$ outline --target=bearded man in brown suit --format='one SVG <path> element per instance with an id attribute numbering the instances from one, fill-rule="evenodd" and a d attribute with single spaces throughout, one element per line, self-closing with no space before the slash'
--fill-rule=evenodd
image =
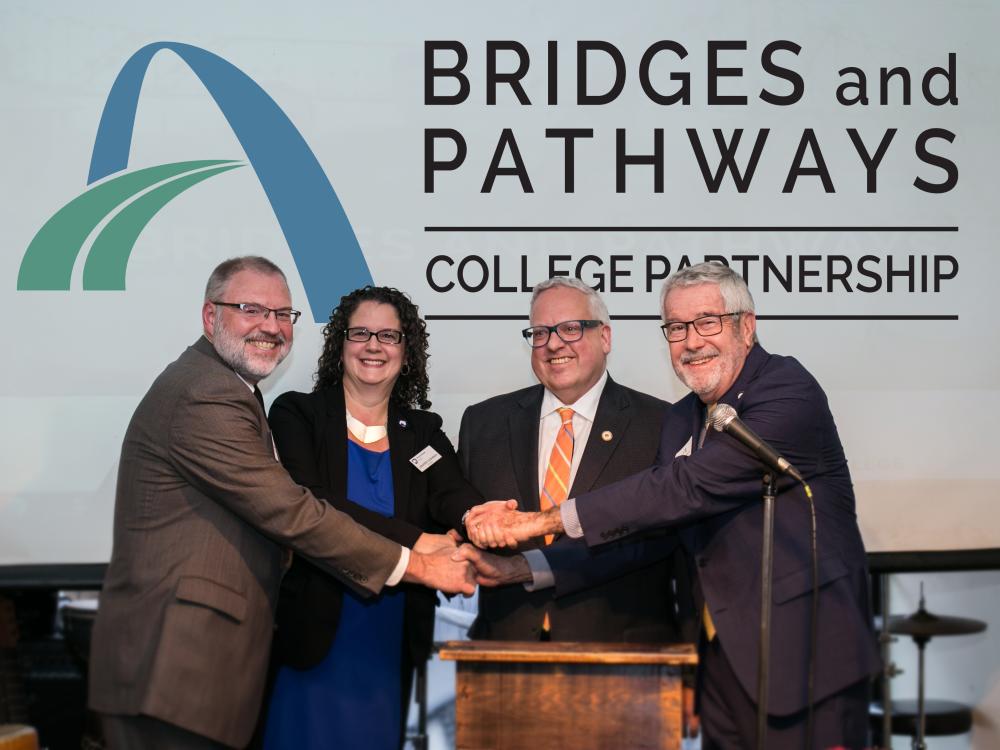
<path id="1" fill-rule="evenodd" d="M 202 312 L 204 335 L 161 373 L 135 411 L 124 440 L 118 474 L 112 554 L 93 635 L 89 705 L 100 713 L 110 748 L 169 748 L 242 747 L 250 740 L 263 696 L 276 599 L 287 549 L 306 556 L 355 590 L 370 595 L 401 581 L 414 581 L 450 592 L 473 593 L 468 565 L 450 560 L 456 544 L 443 534 L 436 550 L 428 554 L 407 550 L 361 526 L 293 482 L 277 460 L 257 383 L 270 374 L 289 352 L 296 318 L 286 280 L 279 268 L 262 257 L 240 257 L 222 263 L 209 277 Z"/>

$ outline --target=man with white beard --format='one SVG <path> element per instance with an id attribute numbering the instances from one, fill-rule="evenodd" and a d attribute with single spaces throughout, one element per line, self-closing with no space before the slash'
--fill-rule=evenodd
<path id="1" fill-rule="evenodd" d="M 264 691 L 276 600 L 288 550 L 303 554 L 364 596 L 406 580 L 470 596 L 473 590 L 467 563 L 450 560 L 454 547 L 425 556 L 370 532 L 293 482 L 277 460 L 257 383 L 269 375 L 289 352 L 296 318 L 284 274 L 268 259 L 250 256 L 226 260 L 209 277 L 202 311 L 203 335 L 158 377 L 134 413 L 123 442 L 116 495 L 113 549 L 93 634 L 90 673 L 90 707 L 100 712 L 109 748 L 199 748 L 244 747 L 251 739 Z"/>

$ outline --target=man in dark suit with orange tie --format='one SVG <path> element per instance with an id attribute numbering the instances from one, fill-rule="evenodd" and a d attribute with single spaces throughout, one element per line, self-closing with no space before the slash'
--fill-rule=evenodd
<path id="1" fill-rule="evenodd" d="M 598 293 L 576 278 L 554 277 L 534 287 L 528 328 L 523 332 L 531 349 L 531 364 L 540 384 L 490 399 L 468 408 L 462 420 L 458 451 L 467 478 L 485 497 L 521 497 L 527 509 L 537 510 L 556 505 L 569 496 L 599 488 L 651 465 L 667 403 L 616 383 L 607 373 L 607 358 L 612 346 L 608 312 Z M 680 567 L 680 599 L 689 592 L 674 534 L 660 533 L 654 538 L 600 555 L 578 554 L 571 565 L 588 583 L 606 582 L 567 597 L 547 588 L 544 570 L 538 573 L 539 580 L 501 589 L 480 589 L 479 614 L 469 634 L 478 639 L 513 640 L 669 642 L 683 640 L 675 590 Z M 538 551 L 547 541 L 539 538 L 525 554 L 543 567 L 546 559 Z"/>

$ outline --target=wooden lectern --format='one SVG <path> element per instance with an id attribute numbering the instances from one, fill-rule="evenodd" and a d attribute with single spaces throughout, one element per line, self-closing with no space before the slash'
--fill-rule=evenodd
<path id="1" fill-rule="evenodd" d="M 681 668 L 698 662 L 694 646 L 615 643 L 556 643 L 481 641 L 452 641 L 441 644 L 440 658 L 457 661 L 456 710 L 456 750 L 608 750 L 612 748 L 679 750 L 682 734 Z"/>

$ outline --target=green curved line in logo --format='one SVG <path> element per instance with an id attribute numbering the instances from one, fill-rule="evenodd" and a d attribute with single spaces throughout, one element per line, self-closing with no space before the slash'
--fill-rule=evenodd
<path id="1" fill-rule="evenodd" d="M 139 235 L 148 223 L 166 204 L 186 190 L 204 180 L 221 173 L 244 166 L 243 164 L 231 164 L 182 176 L 152 190 L 128 204 L 105 226 L 95 240 L 87 257 L 83 271 L 83 290 L 125 290 L 125 279 L 128 260 Z"/>
<path id="2" fill-rule="evenodd" d="M 17 290 L 69 290 L 73 267 L 86 239 L 101 221 L 117 207 L 139 192 L 161 181 L 195 170 L 222 164 L 232 164 L 235 160 L 197 160 L 160 165 L 131 172 L 108 180 L 92 188 L 68 203 L 53 215 L 38 232 L 30 243 L 20 266 L 17 285 Z"/>

